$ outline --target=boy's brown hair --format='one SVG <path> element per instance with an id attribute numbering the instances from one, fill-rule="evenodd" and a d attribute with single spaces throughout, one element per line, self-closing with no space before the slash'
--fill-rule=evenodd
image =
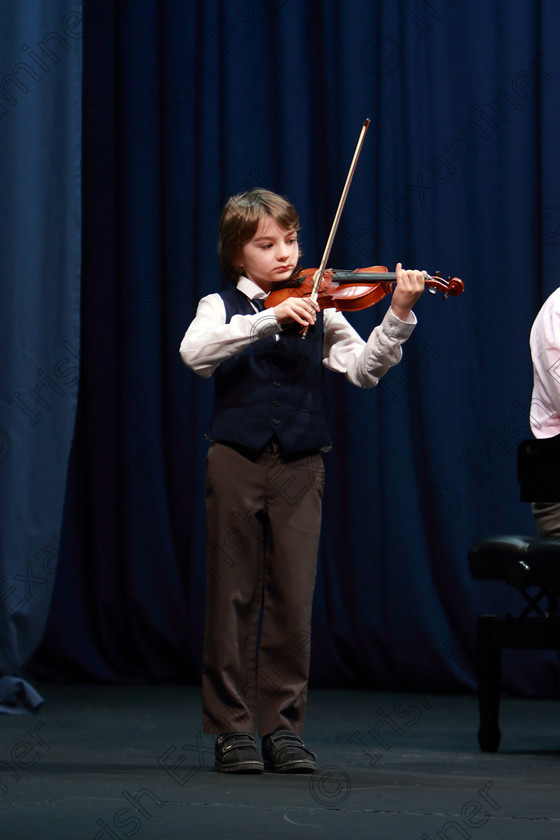
<path id="1" fill-rule="evenodd" d="M 240 249 L 255 235 L 260 221 L 263 217 L 268 216 L 275 220 L 279 226 L 287 230 L 299 231 L 300 227 L 298 214 L 295 208 L 288 200 L 277 194 L 265 189 L 254 189 L 232 196 L 226 203 L 221 215 L 218 244 L 218 252 L 221 268 L 225 275 L 235 284 L 242 272 L 238 264 L 240 257 Z"/>

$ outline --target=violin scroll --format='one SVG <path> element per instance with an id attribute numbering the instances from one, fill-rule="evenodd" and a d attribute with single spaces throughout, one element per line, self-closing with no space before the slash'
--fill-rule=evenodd
<path id="1" fill-rule="evenodd" d="M 425 282 L 429 292 L 435 294 L 437 290 L 444 292 L 443 300 L 450 296 L 457 296 L 463 293 L 464 289 L 464 283 L 459 277 L 448 277 L 446 281 L 441 275 L 441 271 L 437 271 L 432 275 L 426 275 Z"/>

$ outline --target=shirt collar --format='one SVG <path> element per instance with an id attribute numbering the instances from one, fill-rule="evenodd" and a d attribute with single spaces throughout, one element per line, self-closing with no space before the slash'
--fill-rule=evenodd
<path id="1" fill-rule="evenodd" d="M 263 299 L 267 298 L 267 293 L 262 290 L 255 282 L 244 276 L 241 276 L 238 281 L 236 287 L 239 290 L 249 298 L 252 299 L 256 298 Z"/>

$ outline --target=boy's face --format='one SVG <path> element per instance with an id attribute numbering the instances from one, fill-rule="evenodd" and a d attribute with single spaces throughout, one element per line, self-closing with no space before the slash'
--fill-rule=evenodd
<path id="1" fill-rule="evenodd" d="M 297 231 L 281 228 L 275 220 L 268 216 L 261 219 L 253 237 L 242 247 L 240 261 L 242 268 L 242 274 L 252 280 L 264 290 L 269 292 L 276 284 L 287 281 L 297 265 L 299 253 L 298 246 Z"/>

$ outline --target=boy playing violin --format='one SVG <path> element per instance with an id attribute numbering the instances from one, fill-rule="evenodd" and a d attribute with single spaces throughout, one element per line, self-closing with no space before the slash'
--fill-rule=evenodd
<path id="1" fill-rule="evenodd" d="M 228 199 L 221 217 L 218 250 L 223 271 L 233 281 L 229 289 L 203 297 L 179 348 L 184 364 L 205 378 L 214 377 L 215 393 L 207 466 L 207 595 L 202 684 L 204 732 L 216 734 L 215 768 L 223 772 L 314 772 L 316 756 L 301 742 L 309 672 L 309 639 L 324 486 L 323 454 L 332 447 L 322 404 L 322 367 L 342 373 L 352 384 L 369 389 L 402 357 L 401 347 L 417 324 L 412 308 L 424 289 L 423 273 L 396 266 L 396 283 L 388 312 L 365 342 L 341 313 L 329 308 L 322 311 L 310 298 L 290 297 L 271 309 L 262 308 L 269 291 L 288 280 L 298 265 L 298 212 L 285 198 L 258 188 Z M 255 741 L 255 730 L 262 739 L 262 758 Z"/>

